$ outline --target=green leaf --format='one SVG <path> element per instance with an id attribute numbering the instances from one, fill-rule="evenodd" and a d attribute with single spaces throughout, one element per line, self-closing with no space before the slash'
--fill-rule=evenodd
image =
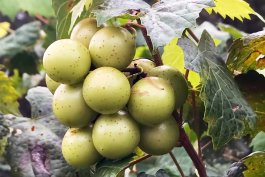
<path id="1" fill-rule="evenodd" d="M 75 0 L 52 0 L 52 5 L 55 12 L 57 21 L 56 26 L 56 35 L 57 39 L 60 39 L 69 38 L 69 35 L 70 36 L 68 32 L 70 27 L 71 21 L 71 11 L 75 4 Z"/>
<path id="2" fill-rule="evenodd" d="M 254 134 L 258 133 L 260 131 L 265 131 L 265 81 L 265 77 L 261 74 L 255 71 L 251 70 L 246 73 L 235 76 L 235 80 L 239 86 L 240 89 L 248 102 L 256 114 L 257 116 L 257 125 L 254 130 L 253 133 Z"/>
<path id="3" fill-rule="evenodd" d="M 265 31 L 261 31 L 256 33 L 255 33 L 245 36 L 242 38 L 235 41 L 232 45 L 229 51 L 229 55 L 227 61 L 228 68 L 233 71 L 234 70 L 240 71 L 241 72 L 245 72 L 249 70 L 264 69 L 265 69 Z"/>
<path id="4" fill-rule="evenodd" d="M 65 162 L 61 153 L 61 141 L 63 136 L 67 129 L 55 119 L 51 111 L 52 109 L 52 95 L 46 87 L 36 87 L 36 88 L 30 89 L 26 98 L 27 98 L 31 105 L 32 115 L 33 118 L 17 117 L 10 115 L 0 115 L 0 137 L 4 137 L 6 133 L 1 134 L 7 128 L 9 129 L 10 133 L 8 137 L 8 145 L 7 145 L 5 157 L 11 167 L 11 170 L 14 176 L 24 177 L 51 176 L 57 177 L 61 176 L 68 177 L 74 177 L 78 172 L 80 177 L 90 177 L 90 170 L 81 170 L 72 168 Z"/>
<path id="5" fill-rule="evenodd" d="M 0 57 L 7 56 L 11 57 L 17 54 L 18 53 L 28 49 L 30 46 L 34 45 L 39 38 L 39 33 L 41 24 L 39 23 L 41 22 L 32 22 L 27 24 L 26 24 L 19 28 L 13 33 L 4 38 L 0 39 Z"/>
<path id="6" fill-rule="evenodd" d="M 115 161 L 111 160 L 104 159 L 103 161 L 99 162 L 96 166 L 96 172 L 93 177 L 114 177 L 118 176 L 121 172 L 123 172 L 129 163 L 130 162 L 134 160 L 133 155 L 132 155 L 123 159 Z"/>
<path id="7" fill-rule="evenodd" d="M 137 175 L 137 177 L 173 177 L 167 173 L 164 169 L 161 169 L 157 171 L 155 175 L 151 175 L 144 173 L 144 172 Z"/>
<path id="8" fill-rule="evenodd" d="M 72 8 L 71 13 L 72 11 L 71 22 L 68 33 L 70 33 L 73 27 L 77 20 L 81 15 L 84 10 L 84 8 L 87 12 L 92 6 L 92 4 L 93 0 L 81 0 Z"/>
<path id="9" fill-rule="evenodd" d="M 153 5 L 151 9 L 141 18 L 143 24 L 146 28 L 149 36 L 150 36 L 155 47 L 163 46 L 169 42 L 175 37 L 180 38 L 183 32 L 186 28 L 196 27 L 196 20 L 199 16 L 199 13 L 205 8 L 214 6 L 213 0 L 195 0 L 197 1 L 191 0 L 162 0 L 157 3 Z"/>
<path id="10" fill-rule="evenodd" d="M 244 172 L 244 177 L 264 177 L 265 175 L 265 152 L 257 151 L 259 152 L 255 152 L 249 155 L 243 159 L 242 160 L 243 164 L 247 166 L 247 170 L 245 171 Z"/>
<path id="11" fill-rule="evenodd" d="M 246 35 L 245 33 L 241 31 L 230 25 L 219 23 L 218 26 L 218 28 L 221 28 L 219 29 L 225 32 L 228 32 L 233 38 L 235 40 L 241 38 L 245 35 Z"/>
<path id="12" fill-rule="evenodd" d="M 220 14 L 223 18 L 229 17 L 233 20 L 236 18 L 240 20 L 241 21 L 243 21 L 243 19 L 251 19 L 250 15 L 253 14 L 260 18 L 260 19 L 264 21 L 264 19 L 256 12 L 250 7 L 248 3 L 243 0 L 215 0 L 216 7 L 208 8 L 207 10 L 210 15 L 213 11 Z"/>
<path id="13" fill-rule="evenodd" d="M 6 76 L 4 72 L 0 71 L 0 113 L 9 114 L 14 114 L 19 115 L 19 111 L 18 108 L 19 104 L 18 104 L 17 100 L 19 96 L 17 92 L 13 86 L 13 83 L 11 79 Z"/>
<path id="14" fill-rule="evenodd" d="M 202 86 L 200 96 L 204 103 L 205 107 L 204 119 L 208 124 L 208 133 L 212 138 L 214 147 L 218 148 L 229 142 L 233 138 L 238 138 L 251 132 L 251 129 L 254 129 L 256 122 L 256 115 L 244 99 L 233 79 L 233 77 L 228 70 L 223 62 L 216 53 L 216 48 L 213 40 L 208 33 L 204 30 L 198 48 L 192 41 L 186 38 L 179 39 L 179 45 L 183 48 L 185 56 L 185 67 L 200 74 Z"/>
<path id="15" fill-rule="evenodd" d="M 164 46 L 164 51 L 162 57 L 163 63 L 166 65 L 172 66 L 172 67 L 176 68 L 184 74 L 185 74 L 186 70 L 184 64 L 184 54 L 182 48 L 179 46 L 177 44 L 178 39 L 176 38 L 172 39 L 167 45 Z M 195 72 L 191 71 L 190 70 L 188 79 L 192 86 L 195 88 L 200 84 L 200 78 L 198 74 Z"/>
<path id="16" fill-rule="evenodd" d="M 166 155 L 158 156 L 154 156 L 137 164 L 137 171 L 140 172 L 145 172 L 146 174 L 155 175 L 158 170 L 163 169 L 171 176 L 173 177 L 177 177 L 180 176 L 180 175 L 174 163 L 169 154 L 164 154 Z M 193 168 L 193 164 L 191 160 L 184 149 L 185 148 L 174 148 L 172 151 L 177 160 L 181 167 L 186 177 L 187 176 L 191 176 L 191 171 L 195 170 Z"/>
<path id="17" fill-rule="evenodd" d="M 261 131 L 263 132 L 259 132 L 252 140 L 250 146 L 253 147 L 253 151 L 265 151 L 265 140 L 264 142 L 265 136 L 265 132 Z"/>
<path id="18" fill-rule="evenodd" d="M 17 13 L 21 11 L 26 11 L 31 15 L 41 15 L 47 17 L 52 17 L 54 16 L 54 12 L 52 8 L 52 1 L 50 0 L 22 0 L 24 1 L 18 0 L 0 0 L 0 4 L 1 4 L 0 8 L 0 12 L 5 15 L 9 16 L 12 19 L 14 19 Z"/>
<path id="19" fill-rule="evenodd" d="M 135 19 L 135 16 L 131 15 L 129 15 L 129 10 L 134 10 L 132 9 L 145 11 L 146 9 L 150 8 L 150 6 L 142 0 L 126 0 L 128 1 L 120 0 L 105 0 L 103 4 L 102 4 L 92 11 L 95 15 L 97 19 L 98 25 L 101 25 L 107 21 L 114 17 L 118 17 L 126 14 L 133 19 Z"/>

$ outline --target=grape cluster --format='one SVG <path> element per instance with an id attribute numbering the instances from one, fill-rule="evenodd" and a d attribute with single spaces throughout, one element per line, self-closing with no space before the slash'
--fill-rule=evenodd
<path id="1" fill-rule="evenodd" d="M 136 48 L 135 45 L 135 36 L 125 28 L 112 26 L 98 27 L 95 19 L 89 18 L 81 21 L 74 27 L 70 39 L 64 39 L 58 40 L 51 44 L 45 52 L 43 59 L 43 65 L 46 72 L 46 80 L 47 86 L 54 95 L 52 104 L 54 113 L 57 119 L 64 125 L 71 127 L 66 133 L 62 142 L 62 152 L 65 159 L 72 166 L 84 168 L 94 164 L 104 157 L 110 159 L 120 159 L 134 152 L 137 146 L 145 152 L 154 155 L 161 155 L 170 151 L 177 143 L 179 136 L 179 131 L 176 122 L 172 116 L 173 111 L 180 107 L 185 102 L 188 92 L 188 87 L 185 79 L 179 71 L 171 67 L 165 65 L 156 67 L 153 61 L 146 59 L 133 60 Z M 141 68 L 142 71 L 147 74 L 147 77 L 140 77 L 134 84 L 130 81 L 133 77 L 127 77 L 128 73 L 121 72 L 127 67 L 132 68 Z"/>

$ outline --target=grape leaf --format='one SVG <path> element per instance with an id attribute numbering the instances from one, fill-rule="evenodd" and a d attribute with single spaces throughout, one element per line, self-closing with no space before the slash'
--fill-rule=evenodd
<path id="1" fill-rule="evenodd" d="M 6 76 L 4 72 L 0 71 L 0 113 L 2 113 L 6 114 L 10 113 L 14 114 L 19 115 L 18 105 L 19 107 L 17 100 L 19 96 L 19 95 L 13 86 L 13 83 L 11 79 Z"/>
<path id="2" fill-rule="evenodd" d="M 265 175 L 265 152 L 263 151 L 258 151 L 249 155 L 243 159 L 242 160 L 242 161 L 247 168 L 248 169 L 243 172 L 244 176 L 245 177 L 264 177 Z"/>
<path id="3" fill-rule="evenodd" d="M 178 39 L 176 38 L 172 39 L 167 45 L 164 46 L 164 51 L 162 57 L 163 63 L 166 65 L 168 65 L 178 69 L 179 70 L 184 74 L 185 74 L 186 70 L 184 66 L 184 54 L 182 48 L 179 46 L 177 44 Z M 190 70 L 188 79 L 192 86 L 195 88 L 200 84 L 200 79 L 199 75 L 195 72 L 191 71 Z"/>
<path id="4" fill-rule="evenodd" d="M 155 175 L 151 175 L 147 174 L 144 172 L 141 173 L 136 176 L 139 177 L 172 177 L 172 175 L 170 175 L 163 169 L 161 169 L 157 171 Z M 175 175 L 174 175 L 176 177 L 180 177 Z"/>
<path id="5" fill-rule="evenodd" d="M 258 133 L 252 140 L 250 146 L 253 147 L 253 151 L 265 151 L 265 140 L 264 142 L 265 136 L 265 132 L 262 131 Z"/>
<path id="6" fill-rule="evenodd" d="M 0 22 L 0 38 L 1 38 L 7 35 L 8 33 L 9 28 L 10 30 L 10 23 L 8 22 Z"/>
<path id="7" fill-rule="evenodd" d="M 171 176 L 176 177 L 180 175 L 174 163 L 169 154 L 164 154 L 166 155 L 158 156 L 154 156 L 144 161 L 143 161 L 136 165 L 137 171 L 140 172 L 145 172 L 146 174 L 155 175 L 158 170 L 163 169 Z M 191 171 L 193 171 L 193 164 L 191 160 L 184 149 L 185 148 L 174 148 L 172 151 L 175 156 L 177 159 L 186 177 L 187 176 L 191 176 Z"/>
<path id="8" fill-rule="evenodd" d="M 205 109 L 204 119 L 208 124 L 208 133 L 212 138 L 214 147 L 218 148 L 229 142 L 233 138 L 238 138 L 246 134 L 251 132 L 251 129 L 254 129 L 256 121 L 256 116 L 252 109 L 249 106 L 242 96 L 229 71 L 226 66 L 216 53 L 216 48 L 214 42 L 208 33 L 204 30 L 198 48 L 192 41 L 186 38 L 179 39 L 179 45 L 183 48 L 185 57 L 185 67 L 200 74 L 202 86 L 200 96 L 204 103 Z"/>
<path id="9" fill-rule="evenodd" d="M 264 19 L 250 7 L 248 3 L 243 0 L 215 0 L 215 2 L 216 6 L 211 8 L 207 8 L 207 12 L 211 14 L 213 11 L 220 14 L 223 18 L 229 17 L 233 20 L 236 18 L 240 20 L 241 21 L 243 21 L 243 19 L 251 19 L 250 14 L 252 14 L 257 15 L 260 19 L 264 21 Z"/>
<path id="10" fill-rule="evenodd" d="M 265 69 L 265 31 L 262 31 L 255 33 L 245 36 L 242 38 L 235 41 L 232 45 L 229 51 L 229 55 L 227 60 L 227 64 L 230 70 L 236 70 L 241 72 L 245 72 L 249 70 L 264 69 Z"/>
<path id="11" fill-rule="evenodd" d="M 0 9 L 1 13 L 8 16 L 12 19 L 14 19 L 17 13 L 21 11 L 26 11 L 31 15 L 41 15 L 47 17 L 52 17 L 54 16 L 54 12 L 52 8 L 52 4 L 51 0 L 22 0 L 24 1 L 18 0 L 1 0 L 0 3 L 1 4 Z"/>
<path id="12" fill-rule="evenodd" d="M 70 33 L 74 25 L 78 18 L 79 17 L 80 17 L 84 9 L 84 7 L 87 12 L 92 5 L 93 1 L 94 0 L 81 0 L 72 8 L 71 13 L 72 11 L 71 22 L 68 33 Z"/>
<path id="13" fill-rule="evenodd" d="M 0 40 L 0 57 L 7 56 L 11 57 L 33 45 L 34 45 L 39 38 L 39 33 L 41 24 L 39 23 L 41 22 L 33 22 L 26 24 L 19 28 L 13 33 L 1 39 Z"/>
<path id="14" fill-rule="evenodd" d="M 12 172 L 15 176 L 24 177 L 48 177 L 50 176 L 59 177 L 63 176 L 68 177 L 74 177 L 78 172 L 80 177 L 90 177 L 90 170 L 81 170 L 70 167 L 64 160 L 61 153 L 61 142 L 63 134 L 66 132 L 67 128 L 65 127 L 57 121 L 51 112 L 52 106 L 52 95 L 47 88 L 41 87 L 35 87 L 37 88 L 30 89 L 26 98 L 30 101 L 33 118 L 20 117 L 16 117 L 12 115 L 0 115 L 0 137 L 5 136 L 6 129 L 11 132 L 8 136 L 8 142 L 5 157 L 11 167 Z"/>
<path id="15" fill-rule="evenodd" d="M 96 172 L 93 177 L 115 177 L 119 175 L 119 174 L 123 172 L 129 163 L 130 162 L 134 160 L 133 155 L 132 155 L 123 159 L 115 161 L 113 160 L 109 160 L 105 159 L 97 164 L 96 167 Z"/>
<path id="16" fill-rule="evenodd" d="M 213 0 L 195 0 L 197 1 L 191 0 L 161 0 L 152 6 L 152 8 L 141 18 L 142 24 L 146 27 L 148 34 L 151 38 L 154 46 L 156 47 L 163 46 L 169 42 L 175 37 L 180 38 L 183 32 L 186 28 L 196 27 L 196 20 L 199 16 L 200 11 L 205 8 L 214 6 Z"/>
<path id="17" fill-rule="evenodd" d="M 136 10 L 140 10 L 144 11 L 150 7 L 148 4 L 141 0 L 126 0 L 128 1 L 120 0 L 105 0 L 104 3 L 99 6 L 92 11 L 95 15 L 97 19 L 98 25 L 101 25 L 110 19 L 114 17 L 123 16 L 121 15 L 128 14 L 132 19 L 136 18 L 132 15 L 130 16 L 128 12 L 131 10 L 135 9 Z"/>
<path id="18" fill-rule="evenodd" d="M 225 24 L 221 23 L 220 24 L 219 22 L 218 27 L 221 31 L 227 32 L 232 36 L 234 40 L 241 38 L 245 35 L 246 35 L 245 33 L 241 31 L 230 25 Z"/>
<path id="19" fill-rule="evenodd" d="M 254 134 L 258 133 L 260 131 L 265 131 L 265 81 L 265 77 L 257 72 L 252 70 L 251 70 L 246 73 L 235 76 L 235 80 L 239 86 L 240 89 L 248 102 L 254 111 L 257 115 L 257 125 L 254 130 L 253 133 Z"/>
<path id="20" fill-rule="evenodd" d="M 55 12 L 57 21 L 56 24 L 56 35 L 57 39 L 60 39 L 69 38 L 69 34 L 68 32 L 70 27 L 71 21 L 71 11 L 75 4 L 75 0 L 52 0 L 52 5 Z"/>

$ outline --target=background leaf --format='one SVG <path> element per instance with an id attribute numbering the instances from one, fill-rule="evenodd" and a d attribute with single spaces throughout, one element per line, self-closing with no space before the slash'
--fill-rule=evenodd
<path id="1" fill-rule="evenodd" d="M 39 38 L 39 33 L 41 24 L 39 23 L 41 22 L 32 22 L 27 24 L 26 24 L 19 28 L 13 33 L 9 35 L 4 38 L 0 39 L 0 57 L 7 56 L 11 57 L 17 54 L 18 53 L 23 51 L 27 49 L 31 46 L 34 45 Z"/>
<path id="2" fill-rule="evenodd" d="M 242 161 L 247 168 L 246 172 L 245 170 L 244 173 L 244 177 L 261 177 L 265 176 L 265 152 L 259 151 L 260 152 L 255 152 L 249 155 L 245 158 Z"/>
<path id="3" fill-rule="evenodd" d="M 47 17 L 52 17 L 55 15 L 53 10 L 52 7 L 52 0 L 22 0 L 24 1 L 18 0 L 0 0 L 0 5 L 1 3 L 0 9 L 1 13 L 8 16 L 13 19 L 14 17 L 15 19 L 16 14 L 21 11 L 26 11 L 31 15 L 41 15 Z"/>
<path id="4" fill-rule="evenodd" d="M 81 0 L 72 8 L 71 13 L 72 11 L 71 22 L 69 29 L 70 30 L 68 31 L 69 33 L 72 29 L 78 18 L 79 17 L 80 17 L 85 8 L 85 12 L 86 10 L 87 12 L 92 5 L 93 0 Z"/>
<path id="5" fill-rule="evenodd" d="M 214 6 L 213 0 L 196 0 L 198 1 L 190 0 L 161 0 L 161 1 L 153 5 L 151 9 L 141 18 L 142 24 L 146 27 L 148 34 L 151 38 L 154 46 L 156 47 L 163 46 L 169 42 L 175 37 L 180 38 L 183 32 L 186 28 L 190 28 L 196 26 L 196 20 L 199 16 L 199 13 L 205 8 Z"/>
<path id="6" fill-rule="evenodd" d="M 56 24 L 56 38 L 59 39 L 69 38 L 69 36 L 70 36 L 68 32 L 70 27 L 71 21 L 71 10 L 74 6 L 75 4 L 75 0 L 52 0 L 52 5 L 55 12 L 57 21 Z"/>
<path id="7" fill-rule="evenodd" d="M 235 41 L 231 47 L 229 51 L 229 55 L 227 60 L 227 64 L 230 70 L 236 70 L 241 72 L 245 72 L 249 70 L 261 69 L 265 69 L 265 31 L 262 31 L 255 33 L 245 36 L 242 38 Z"/>
<path id="8" fill-rule="evenodd" d="M 249 5 L 248 3 L 243 0 L 215 0 L 216 7 L 209 8 L 206 10 L 210 13 L 214 12 L 213 11 L 220 14 L 223 18 L 229 17 L 233 20 L 236 18 L 240 20 L 241 21 L 243 21 L 243 19 L 251 19 L 250 14 L 258 15 L 259 18 L 259 16 Z"/>
<path id="9" fill-rule="evenodd" d="M 55 119 L 51 112 L 52 95 L 47 88 L 41 87 L 37 87 L 29 90 L 27 97 L 31 105 L 32 114 L 37 117 L 33 119 L 22 117 L 16 117 L 12 115 L 0 115 L 0 129 L 1 137 L 5 136 L 5 130 L 7 127 L 10 131 L 6 153 L 6 159 L 11 167 L 11 169 L 13 176 L 24 177 L 48 177 L 50 176 L 59 177 L 63 176 L 68 177 L 74 177 L 78 172 L 80 177 L 89 177 L 91 171 L 87 170 L 80 170 L 70 167 L 64 160 L 61 153 L 61 141 L 63 136 L 67 129 Z"/>
<path id="10" fill-rule="evenodd" d="M 265 140 L 264 142 L 265 136 L 265 132 L 262 131 L 258 133 L 252 140 L 250 146 L 253 147 L 253 151 L 255 152 L 256 151 L 265 151 Z"/>
<path id="11" fill-rule="evenodd" d="M 146 9 L 150 8 L 150 6 L 142 0 L 126 0 L 128 1 L 120 0 L 105 0 L 104 3 L 99 6 L 95 9 L 93 11 L 97 19 L 98 25 L 101 25 L 112 18 L 115 17 L 121 16 L 125 14 L 128 14 L 129 10 L 133 10 L 132 9 L 145 11 Z"/>
<path id="12" fill-rule="evenodd" d="M 252 108 L 256 114 L 257 116 L 257 123 L 255 128 L 253 132 L 253 134 L 257 133 L 260 131 L 265 131 L 265 81 L 265 77 L 257 72 L 252 70 L 251 70 L 246 73 L 235 76 L 235 80 L 239 86 L 239 87 L 241 91 Z"/>
<path id="13" fill-rule="evenodd" d="M 166 65 L 172 66 L 172 67 L 176 68 L 184 74 L 185 74 L 186 70 L 184 64 L 184 54 L 182 48 L 179 46 L 177 44 L 178 39 L 176 38 L 172 39 L 167 45 L 164 46 L 164 51 L 162 57 L 163 63 Z M 199 85 L 200 81 L 200 76 L 195 72 L 191 71 L 190 70 L 188 79 L 192 86 L 195 88 Z"/>
<path id="14" fill-rule="evenodd" d="M 0 22 L 0 38 L 1 38 L 7 35 L 8 33 L 9 28 L 10 30 L 10 23 L 8 22 Z"/>
<path id="15" fill-rule="evenodd" d="M 137 164 L 137 171 L 140 172 L 145 172 L 146 174 L 155 175 L 157 171 L 161 170 L 159 169 L 164 169 L 168 174 L 169 175 L 173 177 L 177 177 L 180 175 L 174 163 L 169 154 L 164 154 L 166 155 L 158 156 L 154 156 L 148 159 Z M 172 152 L 177 159 L 177 160 L 181 167 L 185 175 L 188 176 L 191 174 L 194 169 L 193 168 L 193 164 L 191 160 L 184 149 L 185 148 L 174 148 Z"/>
<path id="16" fill-rule="evenodd" d="M 115 160 L 109 160 L 105 159 L 97 164 L 96 167 L 96 172 L 93 177 L 115 177 L 119 175 L 119 173 L 123 172 L 124 169 L 129 163 L 130 162 L 134 160 L 133 157 L 133 155 L 132 155 L 123 159 L 114 161 Z"/>
<path id="17" fill-rule="evenodd" d="M 221 147 L 233 138 L 237 137 L 238 138 L 250 132 L 255 126 L 256 120 L 256 116 L 242 96 L 234 81 L 232 76 L 221 59 L 216 54 L 215 44 L 209 34 L 205 31 L 202 35 L 198 48 L 196 46 L 192 41 L 184 38 L 180 39 L 179 44 L 184 49 L 185 59 L 185 67 L 199 73 L 201 77 L 202 87 L 200 95 L 201 99 L 204 101 L 205 109 L 204 119 L 208 124 L 208 134 L 212 137 L 213 143 L 216 148 Z"/>
<path id="18" fill-rule="evenodd" d="M 19 96 L 13 85 L 13 83 L 11 79 L 6 76 L 4 72 L 0 71 L 0 113 L 5 114 L 12 113 L 18 115 L 19 115 L 18 105 L 19 107 L 17 100 Z"/>

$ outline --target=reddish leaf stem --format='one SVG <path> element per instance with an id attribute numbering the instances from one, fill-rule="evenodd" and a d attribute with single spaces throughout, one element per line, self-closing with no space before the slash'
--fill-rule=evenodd
<path id="1" fill-rule="evenodd" d="M 154 59 L 154 61 L 156 65 L 156 66 L 160 66 L 164 64 L 163 63 L 160 55 L 158 49 L 154 49 L 153 46 L 150 36 L 148 36 L 147 31 L 145 27 L 141 25 L 141 20 L 139 19 L 137 19 L 137 23 L 142 26 L 140 29 L 144 37 L 148 47 Z"/>
<path id="2" fill-rule="evenodd" d="M 125 169 L 130 167 L 142 161 L 151 157 L 151 156 L 153 156 L 148 154 L 138 159 L 131 162 L 126 166 L 122 169 L 125 170 Z"/>
<path id="3" fill-rule="evenodd" d="M 200 177 L 207 177 L 206 171 L 203 163 L 201 159 L 196 152 L 193 146 L 190 142 L 189 139 L 186 134 L 183 128 L 181 128 L 180 131 L 180 141 L 181 141 L 183 146 L 188 154 L 192 160 L 198 172 Z"/>
<path id="4" fill-rule="evenodd" d="M 202 156 L 200 142 L 201 137 L 200 136 L 200 120 L 198 115 L 198 111 L 196 105 L 196 94 L 194 90 L 192 90 L 191 95 L 192 93 L 191 97 L 192 95 L 192 105 L 193 117 L 195 122 L 195 126 L 198 142 L 198 154 L 201 159 Z"/>
<path id="5" fill-rule="evenodd" d="M 185 175 L 182 169 L 177 161 L 177 160 L 172 152 L 169 152 L 169 154 L 174 162 L 176 166 L 182 177 L 185 177 Z"/>
<path id="6" fill-rule="evenodd" d="M 191 29 L 187 28 L 187 31 L 196 42 L 199 43 L 199 39 L 198 38 Z"/>

